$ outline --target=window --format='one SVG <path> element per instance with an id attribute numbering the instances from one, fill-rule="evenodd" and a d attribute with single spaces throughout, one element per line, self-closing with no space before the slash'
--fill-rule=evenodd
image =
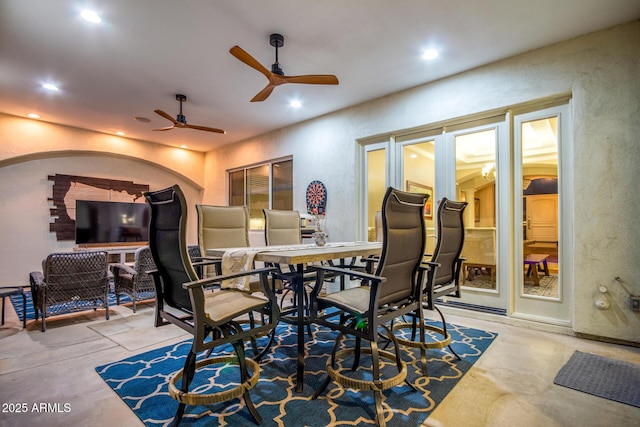
<path id="1" fill-rule="evenodd" d="M 229 172 L 229 206 L 248 206 L 250 215 L 250 229 L 264 229 L 263 209 L 293 210 L 293 159 L 269 162 Z"/>

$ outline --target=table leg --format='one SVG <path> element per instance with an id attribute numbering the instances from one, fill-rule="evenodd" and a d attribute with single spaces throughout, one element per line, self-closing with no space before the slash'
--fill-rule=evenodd
<path id="1" fill-rule="evenodd" d="M 305 294 L 304 283 L 304 265 L 299 263 L 296 267 L 296 272 L 293 285 L 297 295 L 297 362 L 296 385 L 296 392 L 302 392 L 304 384 L 304 359 L 305 319 L 304 294 Z"/>
<path id="2" fill-rule="evenodd" d="M 26 329 L 26 318 L 27 314 L 26 307 L 26 295 L 23 291 L 22 295 L 23 303 L 23 329 Z"/>

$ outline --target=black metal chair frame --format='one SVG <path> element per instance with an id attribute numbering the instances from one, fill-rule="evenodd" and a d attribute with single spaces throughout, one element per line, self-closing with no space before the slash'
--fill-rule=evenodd
<path id="1" fill-rule="evenodd" d="M 459 202 L 443 198 L 438 208 L 437 223 L 437 239 L 435 248 L 430 260 L 422 263 L 428 267 L 427 279 L 423 297 L 423 305 L 424 309 L 437 311 L 441 320 L 441 326 L 426 324 L 422 316 L 418 317 L 413 314 L 411 323 L 396 323 L 393 330 L 411 328 L 411 338 L 407 340 L 403 339 L 397 339 L 401 344 L 410 347 L 420 349 L 420 356 L 423 376 L 428 376 L 428 370 L 426 360 L 426 350 L 447 347 L 459 361 L 460 357 L 451 346 L 451 336 L 447 330 L 447 325 L 443 313 L 436 305 L 437 299 L 445 296 L 460 297 L 460 275 L 465 258 L 460 257 L 464 243 L 464 233 L 463 214 L 468 202 Z M 426 339 L 425 330 L 433 331 L 437 335 L 429 340 Z M 416 334 L 419 328 L 420 332 L 419 339 L 416 341 Z M 417 325 L 418 319 L 422 319 L 418 329 Z M 450 230 L 454 230 L 456 234 L 452 234 Z"/>
<path id="2" fill-rule="evenodd" d="M 427 268 L 422 262 L 426 238 L 422 211 L 428 195 L 403 192 L 389 187 L 383 200 L 383 226 L 384 234 L 382 252 L 377 262 L 376 275 L 330 267 L 316 267 L 318 274 L 316 285 L 311 295 L 311 322 L 339 332 L 327 365 L 328 376 L 312 398 L 317 398 L 333 380 L 346 387 L 373 391 L 376 411 L 376 423 L 380 426 L 386 426 L 382 404 L 382 391 L 404 382 L 414 390 L 413 386 L 406 381 L 407 367 L 400 354 L 400 347 L 391 327 L 393 321 L 400 316 L 411 314 L 422 316 L 422 298 Z M 361 353 L 371 354 L 373 381 L 359 380 L 346 376 L 335 369 L 337 359 L 350 354 L 354 355 L 353 371 L 359 367 Z M 348 275 L 364 281 L 362 286 L 320 296 L 325 272 Z M 398 373 L 391 378 L 380 379 L 380 358 L 391 360 L 396 366 Z M 338 351 L 342 338 L 347 335 L 355 336 L 355 347 Z M 379 350 L 378 339 L 393 344 L 394 353 Z M 370 342 L 370 348 L 361 348 L 362 339 Z M 411 221 L 401 224 L 396 221 L 404 222 L 408 216 Z M 392 277 L 394 281 L 389 281 L 387 276 Z M 404 225 L 408 227 L 405 234 Z"/>
<path id="3" fill-rule="evenodd" d="M 268 276 L 274 271 L 268 268 L 198 280 L 195 270 L 190 260 L 185 239 L 187 215 L 185 198 L 178 185 L 166 189 L 144 194 L 152 209 L 149 245 L 158 270 L 152 272 L 156 287 L 156 303 L 155 326 L 174 324 L 193 335 L 192 347 L 185 361 L 184 368 L 171 379 L 169 386 L 169 394 L 180 403 L 172 425 L 177 426 L 182 418 L 187 404 L 193 405 L 220 402 L 242 396 L 249 411 L 257 425 L 263 421 L 251 400 L 249 390 L 257 384 L 259 376 L 259 365 L 254 361 L 245 357 L 244 341 L 254 336 L 267 333 L 277 325 L 279 313 L 276 299 L 269 286 Z M 239 386 L 221 392 L 208 394 L 197 394 L 189 391 L 189 386 L 197 370 L 202 366 L 221 363 L 232 363 L 239 366 L 240 374 Z M 211 289 L 218 286 L 224 280 L 254 274 L 259 274 L 265 298 L 260 298 L 237 290 Z M 251 312 L 263 314 L 269 319 L 268 323 L 244 330 L 237 318 Z M 214 348 L 230 343 L 234 348 L 235 356 L 209 357 Z M 206 358 L 195 363 L 197 354 L 208 349 Z M 253 371 L 249 376 L 248 367 Z M 181 386 L 176 385 L 181 379 Z"/>

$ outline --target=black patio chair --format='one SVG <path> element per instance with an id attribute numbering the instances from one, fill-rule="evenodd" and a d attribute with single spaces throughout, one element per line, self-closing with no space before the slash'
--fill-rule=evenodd
<path id="1" fill-rule="evenodd" d="M 426 239 L 423 210 L 428 195 L 403 192 L 389 187 L 384 197 L 382 207 L 383 233 L 382 253 L 377 261 L 375 275 L 328 267 L 317 268 L 318 275 L 316 285 L 311 295 L 311 322 L 339 331 L 331 356 L 327 363 L 327 378 L 312 397 L 317 398 L 333 380 L 345 387 L 374 391 L 377 425 L 386 426 L 382 404 L 382 391 L 406 382 L 407 368 L 400 355 L 400 349 L 390 325 L 397 317 L 415 312 L 418 316 L 422 315 L 422 299 L 425 268 L 422 264 Z M 353 371 L 359 367 L 361 353 L 371 354 L 373 379 L 369 381 L 352 378 L 336 370 L 336 360 L 352 354 L 354 358 Z M 347 274 L 362 280 L 363 285 L 332 293 L 320 294 L 325 272 Z M 399 372 L 391 378 L 382 379 L 380 375 L 380 358 L 392 361 Z M 355 336 L 355 347 L 337 351 L 339 345 L 345 335 Z M 377 347 L 379 338 L 394 345 L 394 353 L 381 350 Z M 370 342 L 370 348 L 361 348 L 361 340 Z"/>
<path id="2" fill-rule="evenodd" d="M 412 323 L 399 323 L 393 326 L 395 330 L 411 327 L 411 339 L 397 339 L 401 344 L 411 347 L 420 349 L 421 356 L 422 374 L 428 376 L 425 350 L 448 347 L 458 360 L 461 359 L 451 346 L 451 337 L 447 330 L 447 326 L 442 312 L 436 305 L 437 300 L 445 296 L 460 297 L 460 275 L 464 258 L 460 257 L 464 241 L 464 231 L 463 214 L 468 202 L 459 202 L 443 198 L 438 208 L 437 217 L 437 239 L 434 251 L 429 261 L 423 263 L 429 266 L 426 285 L 423 296 L 423 308 L 430 310 L 437 310 L 443 325 L 439 326 L 426 324 L 423 317 L 413 316 Z M 426 340 L 425 330 L 435 331 L 436 336 Z M 420 338 L 416 340 L 416 332 L 420 330 Z M 420 327 L 416 324 L 420 319 Z"/>
<path id="3" fill-rule="evenodd" d="M 268 278 L 273 270 L 267 268 L 199 280 L 189 256 L 186 241 L 187 208 L 184 196 L 178 185 L 161 190 L 144 194 L 151 207 L 151 217 L 149 235 L 149 244 L 157 269 L 153 274 L 156 287 L 156 306 L 155 325 L 174 324 L 193 335 L 192 347 L 185 361 L 184 368 L 171 379 L 169 386 L 169 394 L 180 403 L 172 425 L 178 425 L 184 413 L 186 405 L 216 403 L 242 396 L 248 409 L 256 423 L 260 424 L 262 419 L 251 400 L 249 390 L 256 385 L 259 377 L 259 367 L 256 362 L 245 357 L 244 341 L 260 334 L 268 333 L 277 325 L 279 312 L 275 296 L 269 286 Z M 216 393 L 200 394 L 189 390 L 189 386 L 198 368 L 217 363 L 230 363 L 239 365 L 240 377 L 237 386 Z M 237 290 L 220 289 L 218 285 L 224 280 L 259 273 L 265 297 L 261 297 Z M 260 326 L 242 328 L 239 318 L 253 312 L 264 314 L 268 321 Z M 231 344 L 237 356 L 221 356 L 209 358 L 213 349 L 225 344 Z M 209 349 L 205 359 L 196 362 L 197 353 Z M 252 369 L 252 375 L 248 373 L 247 367 Z M 176 386 L 181 378 L 181 387 Z"/>

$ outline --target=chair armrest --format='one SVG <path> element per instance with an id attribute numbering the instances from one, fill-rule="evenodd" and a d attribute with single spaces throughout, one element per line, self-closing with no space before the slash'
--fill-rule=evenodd
<path id="1" fill-rule="evenodd" d="M 242 272 L 216 276 L 191 282 L 185 283 L 181 286 L 185 289 L 190 291 L 195 288 L 208 288 L 221 285 L 222 281 L 225 280 L 254 275 L 260 275 L 261 280 L 259 281 L 262 293 L 266 296 L 271 303 L 273 308 L 279 317 L 279 311 L 277 308 L 277 299 L 274 292 L 269 285 L 267 276 L 274 273 L 276 269 L 272 267 L 264 268 L 249 270 Z"/>
<path id="2" fill-rule="evenodd" d="M 30 284 L 33 289 L 33 287 L 44 286 L 44 284 L 45 286 L 43 273 L 38 271 L 35 271 L 30 273 Z"/>
<path id="3" fill-rule="evenodd" d="M 134 275 L 136 274 L 136 270 L 132 267 L 126 264 L 120 263 L 110 264 L 111 270 L 112 270 L 115 277 L 118 277 L 122 272 Z"/>
<path id="4" fill-rule="evenodd" d="M 315 270 L 317 273 L 316 283 L 311 294 L 313 299 L 317 297 L 323 285 L 325 272 L 330 272 L 336 275 L 348 275 L 353 278 L 368 281 L 377 288 L 380 283 L 386 282 L 386 277 L 378 276 L 364 272 L 334 267 L 320 266 L 309 266 L 310 270 Z"/>
<path id="5" fill-rule="evenodd" d="M 220 264 L 221 266 L 222 260 L 221 258 L 197 258 L 198 261 L 192 262 L 192 264 L 194 267 L 211 265 L 215 265 Z"/>
<path id="6" fill-rule="evenodd" d="M 242 272 L 229 274 L 216 276 L 191 282 L 187 282 L 182 285 L 184 289 L 188 289 L 196 287 L 208 287 L 211 285 L 220 284 L 224 280 L 232 279 L 251 275 L 262 274 L 269 275 L 277 270 L 274 268 L 262 268 L 260 269 L 249 270 Z"/>

